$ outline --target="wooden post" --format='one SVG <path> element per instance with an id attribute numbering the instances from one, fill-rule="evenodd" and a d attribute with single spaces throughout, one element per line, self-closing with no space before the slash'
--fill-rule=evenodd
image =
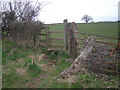
<path id="1" fill-rule="evenodd" d="M 87 39 L 85 47 L 79 56 L 77 57 L 69 68 L 61 73 L 58 77 L 58 78 L 63 77 L 69 77 L 69 75 L 76 74 L 80 72 L 81 71 L 81 67 L 84 60 L 86 60 L 88 56 L 89 56 L 92 51 L 93 48 L 95 44 L 96 38 L 93 36 L 91 36 L 91 37 Z"/>
<path id="2" fill-rule="evenodd" d="M 74 29 L 71 23 L 68 23 L 68 33 L 70 42 L 69 43 L 70 49 L 69 54 L 70 52 L 70 57 L 74 59 L 75 58 L 77 57 L 77 40 L 75 39 L 74 32 L 73 33 Z"/>
<path id="3" fill-rule="evenodd" d="M 48 45 L 46 45 L 48 49 L 50 46 L 50 41 L 49 37 L 50 39 L 49 27 L 46 27 L 46 43 Z"/>
<path id="4" fill-rule="evenodd" d="M 67 23 L 67 19 L 66 19 L 63 21 L 64 25 L 64 45 L 66 52 L 68 49 L 68 36 Z"/>
<path id="5" fill-rule="evenodd" d="M 76 22 L 72 22 L 72 26 L 74 31 L 73 32 L 78 32 L 77 27 L 75 23 Z M 78 35 L 77 33 L 74 33 L 74 35 L 77 39 Z"/>

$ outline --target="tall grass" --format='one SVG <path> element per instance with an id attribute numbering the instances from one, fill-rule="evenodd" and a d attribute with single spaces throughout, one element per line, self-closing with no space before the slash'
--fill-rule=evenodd
<path id="1" fill-rule="evenodd" d="M 38 64 L 33 60 L 32 62 L 32 58 L 31 60 L 30 58 L 26 64 L 28 68 L 27 71 L 28 71 L 30 76 L 38 76 L 44 72 L 41 68 L 42 67 L 38 66 Z"/>

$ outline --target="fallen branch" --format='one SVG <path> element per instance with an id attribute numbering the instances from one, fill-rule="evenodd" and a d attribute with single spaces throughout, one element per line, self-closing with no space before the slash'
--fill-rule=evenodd
<path id="1" fill-rule="evenodd" d="M 86 60 L 87 58 L 90 54 L 91 53 L 95 43 L 95 39 L 96 40 L 94 36 L 92 36 L 88 38 L 86 42 L 86 44 L 83 50 L 78 57 L 77 57 L 69 68 L 61 73 L 58 77 L 58 80 L 61 76 L 63 78 L 67 78 L 70 76 L 68 75 L 78 74 L 81 70 L 81 68 L 83 60 Z"/>

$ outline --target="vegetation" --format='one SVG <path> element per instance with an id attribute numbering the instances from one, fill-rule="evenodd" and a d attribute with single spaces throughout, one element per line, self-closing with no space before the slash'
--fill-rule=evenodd
<path id="1" fill-rule="evenodd" d="M 117 77 L 115 76 L 111 76 L 108 78 L 103 77 L 103 78 L 100 77 L 95 74 L 88 72 L 84 72 L 78 75 L 73 79 L 69 79 L 68 81 L 61 81 L 57 80 L 57 76 L 65 69 L 69 67 L 72 64 L 69 62 L 64 61 L 71 56 L 62 51 L 50 51 L 44 48 L 38 48 L 35 50 L 31 49 L 33 48 L 28 47 L 24 50 L 23 51 L 22 46 L 18 45 L 14 42 L 9 41 L 4 39 L 3 42 L 3 53 L 2 51 L 3 63 L 2 74 L 3 76 L 2 81 L 3 88 L 22 88 L 20 87 L 27 88 L 117 88 Z M 44 58 L 40 59 L 41 54 L 45 55 Z M 74 83 L 72 83 L 68 82 L 70 81 Z M 53 61 L 57 60 L 56 61 L 56 62 Z"/>
<path id="2" fill-rule="evenodd" d="M 101 35 L 109 36 L 114 37 L 118 37 L 118 23 L 116 22 L 105 22 L 99 23 L 101 22 L 98 22 L 94 23 L 87 23 L 89 24 L 83 23 L 77 23 L 78 31 L 80 31 L 81 33 L 81 31 L 85 33 L 91 33 Z M 51 24 L 49 25 L 45 25 L 50 27 L 50 30 L 64 30 L 63 24 Z"/>
<path id="3" fill-rule="evenodd" d="M 84 15 L 81 20 L 84 20 L 87 24 L 90 20 L 91 21 L 94 19 L 92 17 L 88 15 Z"/>
<path id="4" fill-rule="evenodd" d="M 79 23 L 75 24 L 77 25 L 78 32 L 85 33 L 94 34 L 107 36 L 114 37 L 118 37 L 118 23 L 116 22 L 101 22 L 103 23 L 99 22 L 95 22 L 97 23 L 86 23 L 88 24 L 84 23 Z M 48 24 L 50 25 L 44 25 L 47 26 L 50 28 L 50 31 L 59 30 L 64 30 L 63 24 Z M 97 37 L 97 40 L 100 41 L 109 43 L 114 44 L 116 44 L 117 46 L 117 42 L 118 42 L 116 38 L 116 40 L 114 39 L 105 38 L 101 37 Z M 53 33 L 52 32 L 51 37 L 64 37 L 64 34 L 62 33 L 55 34 L 57 33 Z M 78 37 L 82 39 L 87 39 L 84 37 L 88 37 L 87 38 L 91 36 L 89 35 L 78 34 Z M 62 44 L 63 46 L 64 41 L 56 41 L 58 42 L 54 41 L 50 41 L 53 43 Z M 84 42 L 82 43 L 86 42 L 82 40 L 77 40 L 80 42 Z M 109 46 L 107 47 L 114 48 L 114 46 L 113 46 Z M 79 47 L 83 47 L 83 45 L 78 45 Z M 45 38 L 40 37 L 43 39 Z"/>
<path id="5" fill-rule="evenodd" d="M 43 6 L 43 4 L 38 2 L 33 2 L 37 4 L 34 4 L 30 1 L 26 0 L 22 2 L 21 0 L 15 0 L 12 2 L 0 2 L 0 6 L 2 13 L 2 27 L 3 33 L 2 31 L 3 40 L 4 41 L 0 40 L 0 60 L 2 57 L 2 62 L 0 62 L 0 64 L 2 64 L 2 76 L 2 84 L 3 88 L 56 88 L 117 88 L 118 84 L 118 79 L 115 75 L 111 76 L 108 76 L 104 75 L 101 77 L 97 74 L 92 72 L 85 69 L 83 64 L 83 71 L 81 72 L 77 75 L 72 75 L 66 80 L 57 79 L 57 77 L 61 72 L 69 67 L 72 63 L 73 62 L 68 62 L 65 60 L 70 58 L 69 54 L 63 51 L 64 50 L 57 51 L 59 50 L 49 50 L 48 48 L 40 47 L 39 44 L 40 44 L 39 39 L 46 39 L 46 37 L 41 37 L 43 36 L 38 33 L 45 33 L 45 30 L 44 30 L 46 26 L 50 27 L 51 32 L 52 31 L 59 30 L 64 30 L 63 24 L 56 24 L 46 25 L 44 26 L 42 22 L 36 19 L 39 14 L 39 12 Z M 90 33 L 109 36 L 116 37 L 118 36 L 118 31 L 117 23 L 115 22 L 99 23 L 88 23 L 88 22 L 93 19 L 87 15 L 82 18 L 86 21 L 86 25 L 85 23 L 79 23 L 77 24 L 78 30 L 79 32 Z M 58 34 L 52 33 L 50 37 L 64 37 L 64 33 Z M 50 41 L 53 43 L 62 44 L 64 44 L 64 41 L 59 41 L 58 39 L 58 42 L 54 41 Z M 100 38 L 97 40 L 105 41 L 106 39 Z M 84 38 L 83 35 L 77 35 L 81 38 Z M 114 43 L 118 42 L 111 40 L 107 40 Z"/>
<path id="6" fill-rule="evenodd" d="M 21 1 L 23 0 L 16 0 L 12 1 L 0 2 L 0 7 L 2 14 L 2 36 L 3 38 L 7 36 L 8 37 L 10 37 L 12 41 L 17 42 L 15 43 L 23 44 L 23 45 L 25 49 L 27 45 L 29 45 L 34 48 L 37 46 L 37 38 L 39 33 L 43 27 L 43 23 L 41 21 L 37 20 L 37 15 L 38 17 L 39 13 L 43 6 L 43 4 L 37 1 L 35 3 L 37 4 L 33 4 L 33 2 L 29 0 Z"/>

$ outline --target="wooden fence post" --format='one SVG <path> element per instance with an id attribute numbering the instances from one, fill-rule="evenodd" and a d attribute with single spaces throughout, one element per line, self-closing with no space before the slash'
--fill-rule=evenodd
<path id="1" fill-rule="evenodd" d="M 67 23 L 67 19 L 66 19 L 63 21 L 64 25 L 64 45 L 66 52 L 68 49 L 68 34 Z"/>
<path id="2" fill-rule="evenodd" d="M 68 23 L 68 33 L 70 42 L 69 43 L 70 49 L 69 54 L 70 52 L 70 57 L 72 58 L 76 58 L 77 56 L 77 40 L 75 39 L 74 30 L 72 29 L 74 29 L 72 24 L 70 23 Z"/>
<path id="3" fill-rule="evenodd" d="M 73 32 L 78 32 L 77 27 L 75 23 L 76 22 L 72 22 L 72 26 L 74 31 Z M 74 35 L 77 39 L 78 35 L 77 33 L 74 33 Z"/>
<path id="4" fill-rule="evenodd" d="M 66 78 L 70 76 L 71 75 L 78 74 L 82 69 L 81 70 L 83 62 L 83 61 L 87 59 L 87 58 L 91 53 L 96 41 L 96 38 L 93 36 L 92 36 L 87 39 L 85 47 L 79 56 L 77 57 L 69 68 L 61 73 L 58 77 L 58 79 L 61 77 L 65 77 L 63 78 L 67 77 Z"/>
<path id="5" fill-rule="evenodd" d="M 46 45 L 48 49 L 50 46 L 50 38 L 49 27 L 46 27 L 46 43 L 48 45 Z"/>

